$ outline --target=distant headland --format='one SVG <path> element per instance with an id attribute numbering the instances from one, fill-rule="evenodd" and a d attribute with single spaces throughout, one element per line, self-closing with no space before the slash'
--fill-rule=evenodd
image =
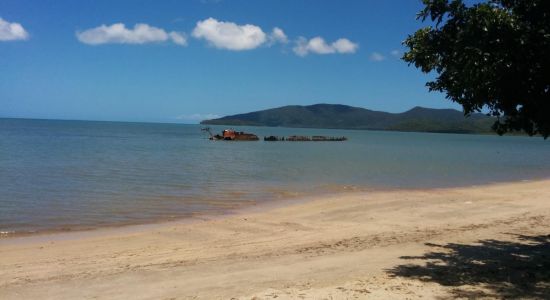
<path id="1" fill-rule="evenodd" d="M 491 133 L 491 126 L 496 120 L 481 113 L 473 114 L 467 117 L 460 111 L 452 109 L 436 109 L 420 107 L 415 107 L 403 113 L 390 113 L 337 104 L 315 104 L 307 106 L 292 105 L 241 114 L 227 116 L 215 119 L 201 121 L 201 124 L 214 125 L 289 127 L 302 128 L 358 129 L 425 132 L 454 133 Z"/>

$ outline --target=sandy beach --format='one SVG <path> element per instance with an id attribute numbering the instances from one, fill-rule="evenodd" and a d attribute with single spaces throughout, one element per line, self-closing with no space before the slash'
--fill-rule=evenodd
<path id="1" fill-rule="evenodd" d="M 550 180 L 528 182 L 504 183 L 483 186 L 420 190 L 405 190 L 343 193 L 278 207 L 245 212 L 218 219 L 144 226 L 4 239 L 0 240 L 0 299 L 276 299 L 423 299 L 456 297 L 471 298 L 500 298 L 507 297 L 546 298 L 550 293 Z"/>

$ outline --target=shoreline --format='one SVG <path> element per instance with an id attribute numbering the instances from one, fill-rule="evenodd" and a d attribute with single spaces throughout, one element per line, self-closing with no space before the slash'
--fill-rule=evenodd
<path id="1" fill-rule="evenodd" d="M 189 224 L 219 220 L 254 213 L 266 212 L 270 210 L 314 201 L 319 198 L 324 198 L 373 192 L 401 190 L 394 188 L 357 188 L 351 185 L 346 185 L 342 188 L 351 190 L 342 190 L 329 192 L 323 191 L 323 192 L 304 194 L 296 196 L 289 196 L 282 198 L 250 203 L 246 205 L 241 205 L 237 207 L 213 212 L 193 212 L 189 214 L 192 216 L 178 217 L 167 219 L 161 219 L 142 222 L 100 225 L 96 227 L 68 229 L 57 229 L 32 232 L 0 234 L 0 247 L 4 242 L 8 243 L 12 241 L 39 240 L 50 238 L 64 240 L 72 238 L 76 239 L 84 237 L 97 236 L 104 234 L 123 234 L 139 232 L 146 230 L 152 230 L 169 226 Z"/>
<path id="2" fill-rule="evenodd" d="M 529 182 L 550 181 L 550 177 L 546 177 L 504 181 L 495 181 L 486 183 L 449 186 L 409 188 L 411 187 L 399 188 L 383 186 L 379 187 L 369 186 L 347 185 L 340 185 L 335 189 L 332 187 L 326 187 L 324 191 L 303 193 L 299 192 L 288 192 L 291 194 L 299 194 L 285 197 L 273 197 L 268 200 L 262 201 L 252 201 L 247 204 L 243 203 L 238 203 L 232 208 L 201 212 L 190 212 L 186 215 L 175 216 L 168 218 L 163 218 L 121 223 L 113 223 L 97 225 L 88 225 L 81 227 L 78 225 L 66 225 L 70 228 L 59 228 L 40 230 L 29 232 L 0 231 L 0 246 L 5 241 L 9 241 L 15 239 L 22 239 L 36 237 L 57 235 L 100 234 L 95 232 L 107 231 L 112 232 L 116 231 L 127 232 L 132 232 L 134 229 L 183 224 L 219 219 L 252 212 L 258 212 L 300 203 L 305 203 L 320 198 L 324 198 L 333 196 L 358 194 L 371 192 L 408 191 L 445 190 L 445 189 L 468 188 L 501 185 Z"/>
<path id="3" fill-rule="evenodd" d="M 114 228 L 0 239 L 0 299 L 36 298 L 55 299 L 64 298 L 155 299 L 160 298 L 197 299 L 271 299 L 275 294 L 279 299 L 312 298 L 393 298 L 450 297 L 458 290 L 466 292 L 483 292 L 489 298 L 499 298 L 533 291 L 522 290 L 519 283 L 505 295 L 495 287 L 497 283 L 480 277 L 479 282 L 448 284 L 453 279 L 436 280 L 440 273 L 428 273 L 433 280 L 421 280 L 403 271 L 410 262 L 418 264 L 419 271 L 428 260 L 421 258 L 434 249 L 451 249 L 457 245 L 475 247 L 498 240 L 501 250 L 503 243 L 516 243 L 521 250 L 522 236 L 548 240 L 550 248 L 550 179 L 452 188 L 393 190 L 335 194 L 272 207 L 248 208 L 231 215 L 192 222 L 175 222 Z M 449 269 L 449 275 L 459 271 Z"/>

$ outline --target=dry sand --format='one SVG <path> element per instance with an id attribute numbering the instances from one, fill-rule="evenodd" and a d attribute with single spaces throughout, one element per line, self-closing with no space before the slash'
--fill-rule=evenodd
<path id="1" fill-rule="evenodd" d="M 225 218 L 187 223 L 176 223 L 89 232 L 2 239 L 0 243 L 0 299 L 302 299 L 423 299 L 456 297 L 473 298 L 501 298 L 506 297 L 547 298 L 550 292 L 550 180 L 457 188 L 346 193 L 261 211 L 247 212 Z"/>

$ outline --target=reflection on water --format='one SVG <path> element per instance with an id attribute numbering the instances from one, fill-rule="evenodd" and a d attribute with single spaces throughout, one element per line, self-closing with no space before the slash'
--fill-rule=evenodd
<path id="1" fill-rule="evenodd" d="M 346 136 L 350 139 L 345 142 L 237 142 L 209 141 L 198 125 L 0 119 L 0 232 L 18 232 L 91 227 L 116 224 L 148 222 L 154 220 L 189 216 L 195 213 L 217 213 L 252 203 L 323 193 L 372 188 L 397 188 L 453 186 L 546 177 L 550 172 L 550 143 L 539 138 L 363 131 L 245 127 L 238 129 L 264 136 L 313 135 Z M 213 126 L 213 131 L 221 131 L 222 127 Z"/>

